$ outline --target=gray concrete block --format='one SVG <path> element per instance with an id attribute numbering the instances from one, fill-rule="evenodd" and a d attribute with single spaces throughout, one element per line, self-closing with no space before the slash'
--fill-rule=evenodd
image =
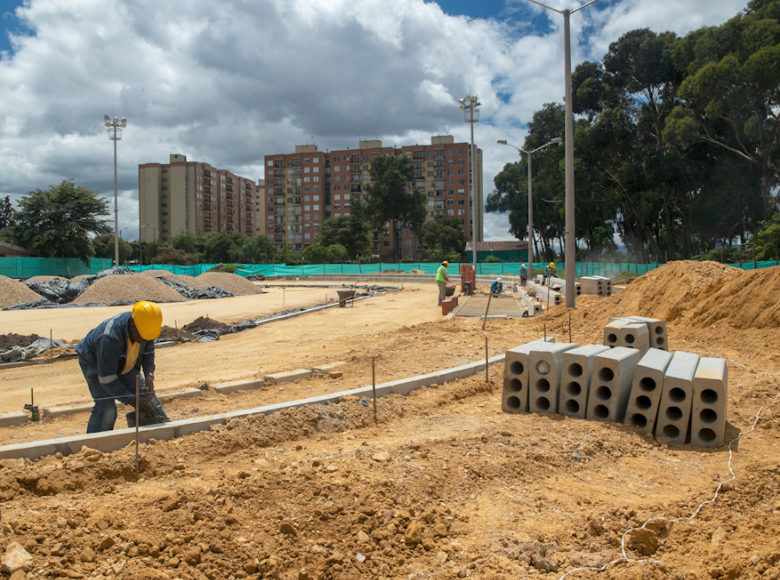
<path id="1" fill-rule="evenodd" d="M 574 343 L 550 343 L 538 342 L 533 345 L 529 355 L 530 371 L 528 382 L 528 393 L 529 397 L 528 408 L 530 412 L 545 413 L 558 413 L 558 397 L 560 389 L 564 353 L 578 347 Z"/>
<path id="2" fill-rule="evenodd" d="M 224 394 L 229 394 L 234 392 L 259 389 L 264 386 L 264 382 L 261 378 L 257 380 L 241 381 L 237 381 L 219 385 L 213 386 L 215 391 Z"/>
<path id="3" fill-rule="evenodd" d="M 505 354 L 504 381 L 502 396 L 502 411 L 508 413 L 523 413 L 528 412 L 528 401 L 529 357 L 530 349 L 540 341 L 535 341 L 507 350 Z M 554 343 L 554 337 L 549 337 L 548 342 Z"/>
<path id="4" fill-rule="evenodd" d="M 635 369 L 641 358 L 640 352 L 636 349 L 617 346 L 595 356 L 590 386 L 588 396 L 586 419 L 610 422 L 623 422 L 631 390 Z"/>
<path id="5" fill-rule="evenodd" d="M 580 280 L 582 294 L 605 296 L 606 294 L 606 289 L 603 280 L 596 277 L 581 277 Z"/>
<path id="6" fill-rule="evenodd" d="M 658 319 L 636 316 L 629 316 L 628 319 L 634 320 L 640 322 L 647 323 L 650 336 L 650 347 L 668 351 L 668 341 L 666 325 L 665 321 Z"/>
<path id="7" fill-rule="evenodd" d="M 0 427 L 17 426 L 25 424 L 29 419 L 28 415 L 24 412 L 18 412 L 0 416 Z"/>
<path id="8" fill-rule="evenodd" d="M 654 430 L 664 383 L 664 376 L 672 357 L 671 353 L 658 349 L 651 348 L 644 355 L 637 366 L 624 421 L 625 425 L 631 426 L 641 429 L 652 436 Z"/>
<path id="9" fill-rule="evenodd" d="M 620 329 L 624 326 L 633 322 L 625 318 L 612 318 L 609 324 L 605 325 L 603 332 L 603 344 L 611 347 L 620 346 Z"/>
<path id="10" fill-rule="evenodd" d="M 655 437 L 668 437 L 673 444 L 683 444 L 688 443 L 693 393 L 693 381 L 700 359 L 699 355 L 678 351 L 673 355 L 664 377 L 664 385 L 655 430 Z"/>
<path id="11" fill-rule="evenodd" d="M 690 440 L 691 444 L 709 447 L 720 447 L 724 442 L 726 419 L 728 387 L 728 371 L 725 359 L 713 358 L 701 358 L 694 377 Z"/>
<path id="12" fill-rule="evenodd" d="M 611 296 L 612 292 L 612 281 L 610 278 L 601 276 L 594 276 L 597 280 L 601 280 L 602 282 L 605 297 L 606 296 Z"/>
<path id="13" fill-rule="evenodd" d="M 293 371 L 283 372 L 273 374 L 264 376 L 263 380 L 270 385 L 285 382 L 293 382 L 300 379 L 312 376 L 313 372 L 309 369 L 298 369 Z"/>
<path id="14" fill-rule="evenodd" d="M 650 347 L 650 338 L 648 326 L 641 322 L 635 322 L 633 323 L 624 325 L 618 329 L 619 341 L 619 345 L 638 349 L 643 356 Z"/>
<path id="15" fill-rule="evenodd" d="M 563 370 L 559 395 L 558 409 L 560 414 L 580 419 L 586 419 L 587 401 L 593 368 L 593 361 L 595 356 L 609 350 L 610 347 L 601 345 L 587 345 L 578 348 L 566 351 L 563 357 Z"/>

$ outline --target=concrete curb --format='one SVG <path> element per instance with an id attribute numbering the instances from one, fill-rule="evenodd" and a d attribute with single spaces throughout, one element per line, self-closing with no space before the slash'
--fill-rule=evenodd
<path id="1" fill-rule="evenodd" d="M 28 415 L 23 412 L 17 412 L 19 413 L 14 413 L 0 416 L 0 427 L 17 426 L 25 424 L 29 419 Z"/>
<path id="2" fill-rule="evenodd" d="M 41 411 L 43 418 L 54 418 L 92 411 L 94 404 L 89 404 L 77 407 L 66 407 L 48 409 L 44 407 Z M 162 401 L 179 398 L 189 398 L 202 395 L 201 389 L 191 389 L 186 391 L 175 393 L 160 395 L 157 397 Z"/>
<path id="3" fill-rule="evenodd" d="M 264 376 L 263 380 L 269 385 L 273 385 L 281 383 L 291 382 L 312 376 L 314 372 L 310 369 L 297 369 L 292 371 L 282 372 Z"/>
<path id="4" fill-rule="evenodd" d="M 264 386 L 264 379 L 257 379 L 259 380 L 247 381 L 239 381 L 218 385 L 211 387 L 217 392 L 223 394 L 228 394 L 240 391 L 260 389 Z"/>
<path id="5" fill-rule="evenodd" d="M 164 440 L 173 439 L 208 429 L 214 424 L 224 424 L 230 420 L 260 414 L 266 415 L 286 409 L 318 404 L 337 403 L 344 396 L 372 397 L 372 385 L 360 388 L 299 400 L 209 416 L 182 420 L 139 428 L 139 442 L 146 443 L 151 439 Z M 84 446 L 104 452 L 111 452 L 121 449 L 135 441 L 135 429 L 127 428 L 103 433 L 88 434 L 0 447 L 0 459 L 28 458 L 32 460 L 59 452 L 65 455 L 76 453 Z M 485 369 L 485 362 L 481 361 L 444 370 L 381 384 L 376 386 L 377 398 L 393 394 L 406 394 L 421 387 L 441 384 L 474 375 Z M 502 354 L 489 359 L 488 364 L 502 363 L 506 355 Z"/>

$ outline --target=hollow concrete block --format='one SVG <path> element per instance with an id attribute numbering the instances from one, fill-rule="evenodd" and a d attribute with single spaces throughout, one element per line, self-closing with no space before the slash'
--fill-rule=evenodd
<path id="1" fill-rule="evenodd" d="M 539 341 L 524 344 L 506 351 L 505 355 L 504 384 L 502 395 L 502 411 L 508 413 L 523 413 L 528 412 L 528 403 L 529 355 L 530 351 Z M 549 337 L 548 342 L 554 342 L 554 337 Z"/>
<path id="2" fill-rule="evenodd" d="M 588 394 L 593 368 L 593 360 L 595 356 L 609 350 L 610 347 L 602 345 L 586 345 L 565 352 L 563 358 L 563 368 L 558 405 L 559 413 L 574 418 L 585 419 L 586 415 Z"/>
<path id="3" fill-rule="evenodd" d="M 623 422 L 636 367 L 641 357 L 640 351 L 636 349 L 618 346 L 595 356 L 590 386 L 588 395 L 586 419 L 609 422 Z"/>
<path id="4" fill-rule="evenodd" d="M 610 278 L 601 276 L 593 276 L 595 278 L 602 281 L 603 288 L 605 296 L 611 296 L 612 292 L 612 281 Z"/>
<path id="5" fill-rule="evenodd" d="M 637 366 L 624 421 L 625 425 L 641 429 L 652 436 L 654 430 L 664 383 L 664 376 L 672 357 L 671 353 L 658 349 L 650 348 L 644 355 Z"/>
<path id="6" fill-rule="evenodd" d="M 634 322 L 620 327 L 618 331 L 619 341 L 619 345 L 638 349 L 643 356 L 650 347 L 650 336 L 648 326 L 641 322 Z"/>
<path id="7" fill-rule="evenodd" d="M 701 358 L 694 376 L 690 442 L 694 445 L 713 447 L 721 446 L 724 442 L 727 404 L 728 384 L 728 371 L 725 359 L 713 358 Z"/>
<path id="8" fill-rule="evenodd" d="M 558 398 L 562 374 L 564 353 L 578 347 L 574 343 L 549 343 L 539 342 L 534 345 L 530 352 L 529 358 L 530 364 L 530 372 L 528 382 L 529 386 L 528 391 L 529 396 L 528 407 L 530 412 L 543 413 L 558 413 Z"/>
<path id="9" fill-rule="evenodd" d="M 622 346 L 620 343 L 620 332 L 623 326 L 633 323 L 625 318 L 612 318 L 609 324 L 605 325 L 603 332 L 603 344 L 611 347 Z"/>
<path id="10" fill-rule="evenodd" d="M 582 294 L 605 296 L 605 289 L 603 281 L 598 277 L 580 277 L 581 291 Z"/>
<path id="11" fill-rule="evenodd" d="M 684 444 L 688 442 L 692 403 L 694 378 L 700 359 L 699 355 L 678 351 L 673 355 L 664 377 L 664 383 L 655 430 L 655 437 L 668 437 L 673 444 Z"/>
<path id="12" fill-rule="evenodd" d="M 629 316 L 628 319 L 647 324 L 650 336 L 650 347 L 668 351 L 668 341 L 666 325 L 665 321 L 658 319 L 636 316 Z"/>

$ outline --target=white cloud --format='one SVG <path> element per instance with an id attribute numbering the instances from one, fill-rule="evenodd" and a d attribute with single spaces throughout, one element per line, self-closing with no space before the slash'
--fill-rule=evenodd
<path id="1" fill-rule="evenodd" d="M 137 168 L 140 163 L 164 162 L 173 151 L 255 178 L 261 177 L 263 155 L 294 150 L 294 145 L 315 142 L 321 150 L 355 147 L 359 138 L 376 138 L 388 145 L 429 141 L 431 135 L 452 134 L 457 141 L 469 141 L 469 130 L 456 101 L 467 94 L 479 94 L 483 118 L 475 127 L 475 141 L 483 150 L 484 195 L 493 190 L 492 177 L 517 156 L 513 150 L 494 144 L 500 138 L 522 146 L 527 121 L 544 103 L 563 100 L 562 17 L 521 0 L 507 6 L 513 22 L 448 16 L 434 3 L 421 0 L 360 0 L 224 0 L 218 3 L 201 0 L 31 0 L 16 13 L 35 34 L 13 38 L 15 52 L 0 59 L 0 194 L 17 196 L 71 178 L 113 201 L 113 149 L 101 121 L 104 114 L 128 117 L 128 126 L 118 146 L 120 226 L 129 240 L 137 235 Z M 610 43 L 630 29 L 646 26 L 661 32 L 671 26 L 679 35 L 704 24 L 717 24 L 734 15 L 742 6 L 734 0 L 678 2 L 667 0 L 624 0 L 594 4 L 571 17 L 575 65 L 586 58 L 600 58 Z M 486 216 L 486 238 L 510 240 L 505 216 Z"/>

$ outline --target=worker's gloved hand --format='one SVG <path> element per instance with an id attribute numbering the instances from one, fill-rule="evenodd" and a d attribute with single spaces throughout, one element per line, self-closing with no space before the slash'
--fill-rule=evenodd
<path id="1" fill-rule="evenodd" d="M 145 391 L 149 393 L 154 393 L 155 390 L 154 385 L 154 377 L 153 373 L 149 373 L 144 375 L 145 383 Z"/>
<path id="2" fill-rule="evenodd" d="M 143 396 L 139 398 L 137 412 L 152 416 L 156 414 L 152 405 L 147 398 Z M 135 403 L 135 401 L 132 402 Z"/>

